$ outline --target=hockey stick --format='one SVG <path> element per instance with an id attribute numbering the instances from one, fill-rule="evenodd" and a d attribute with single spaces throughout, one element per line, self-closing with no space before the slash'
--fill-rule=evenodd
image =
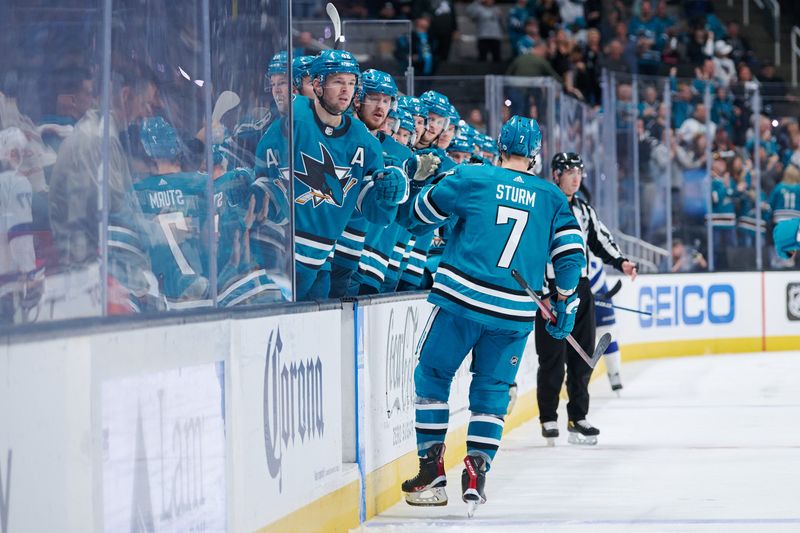
<path id="1" fill-rule="evenodd" d="M 211 116 L 212 124 L 219 123 L 221 118 L 228 112 L 240 104 L 240 97 L 234 92 L 226 90 L 220 94 L 215 103 Z"/>
<path id="2" fill-rule="evenodd" d="M 637 309 L 631 308 L 615 305 L 611 303 L 604 299 L 595 298 L 595 305 L 606 308 L 611 308 L 640 314 L 650 316 L 654 315 L 652 312 L 644 311 Z"/>
<path id="3" fill-rule="evenodd" d="M 567 335 L 566 340 L 575 350 L 580 356 L 591 368 L 595 368 L 599 359 L 605 352 L 611 341 L 611 337 L 609 333 L 605 333 L 600 339 L 593 353 L 591 359 L 588 355 L 571 334 Z M 555 316 L 543 303 L 539 297 L 529 286 L 522 276 L 514 269 L 511 273 L 514 278 L 527 294 L 538 304 L 539 308 L 546 320 L 552 323 L 556 322 Z"/>
<path id="4" fill-rule="evenodd" d="M 341 20 L 337 9 L 330 1 L 326 6 L 326 12 L 333 25 L 334 31 L 334 49 L 340 49 L 344 47 L 345 38 L 342 33 Z"/>

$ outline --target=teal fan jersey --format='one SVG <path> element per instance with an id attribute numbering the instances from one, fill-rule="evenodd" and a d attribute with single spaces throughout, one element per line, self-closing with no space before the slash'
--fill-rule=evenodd
<path id="1" fill-rule="evenodd" d="M 800 217 L 800 184 L 788 184 L 781 182 L 776 185 L 770 196 L 770 203 L 772 210 L 773 222 L 776 223 L 793 218 Z"/>
<path id="2" fill-rule="evenodd" d="M 528 173 L 481 165 L 459 165 L 436 182 L 423 188 L 408 208 L 412 232 L 420 233 L 443 224 L 452 216 L 458 217 L 435 275 L 429 301 L 459 315 L 493 327 L 521 331 L 531 331 L 537 306 L 516 284 L 511 275 L 511 270 L 516 269 L 536 291 L 540 289 L 548 260 L 553 262 L 558 292 L 568 295 L 575 290 L 585 263 L 584 244 L 579 224 L 572 213 L 563 194 L 556 186 Z"/>

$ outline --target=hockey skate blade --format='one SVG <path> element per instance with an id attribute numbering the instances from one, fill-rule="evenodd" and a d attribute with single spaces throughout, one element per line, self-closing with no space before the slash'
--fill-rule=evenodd
<path id="1" fill-rule="evenodd" d="M 417 493 L 404 493 L 406 503 L 412 506 L 419 506 L 423 507 L 432 506 L 446 506 L 448 502 L 448 498 L 446 492 L 445 487 L 433 487 Z"/>
<path id="2" fill-rule="evenodd" d="M 475 489 L 469 488 L 464 493 L 462 497 L 463 501 L 467 504 L 467 512 L 468 518 L 472 518 L 478 506 L 486 502 Z"/>
<path id="3" fill-rule="evenodd" d="M 556 445 L 556 438 L 554 437 L 549 437 L 551 438 L 546 438 L 548 448 L 549 447 L 555 447 Z"/>
<path id="4" fill-rule="evenodd" d="M 570 432 L 568 438 L 568 443 L 576 445 L 596 445 L 598 441 L 596 436 L 585 436 L 579 433 L 575 432 Z"/>
<path id="5" fill-rule="evenodd" d="M 599 359 L 605 352 L 612 340 L 610 333 L 605 333 L 600 339 L 597 344 L 593 353 L 592 357 L 592 361 L 596 364 Z M 594 367 L 594 365 L 591 366 Z"/>

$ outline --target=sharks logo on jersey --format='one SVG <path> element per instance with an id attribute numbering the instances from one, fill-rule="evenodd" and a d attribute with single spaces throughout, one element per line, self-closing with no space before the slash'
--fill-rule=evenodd
<path id="1" fill-rule="evenodd" d="M 301 151 L 302 166 L 305 172 L 295 169 L 295 175 L 298 180 L 308 187 L 309 191 L 299 196 L 296 201 L 300 204 L 305 204 L 309 201 L 313 201 L 313 208 L 325 202 L 341 207 L 347 194 L 358 181 L 355 177 L 351 176 L 351 166 L 337 166 L 328 150 L 323 143 L 319 143 L 321 158 L 318 159 Z M 358 159 L 358 153 L 363 151 L 360 147 L 354 159 Z"/>

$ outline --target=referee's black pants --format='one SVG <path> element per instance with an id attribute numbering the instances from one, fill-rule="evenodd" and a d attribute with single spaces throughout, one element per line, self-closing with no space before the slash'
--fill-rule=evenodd
<path id="1" fill-rule="evenodd" d="M 537 397 L 541 423 L 556 421 L 559 396 L 564 380 L 566 365 L 566 386 L 569 399 L 567 410 L 569 420 L 577 421 L 586 418 L 590 401 L 588 386 L 593 369 L 587 364 L 567 341 L 554 339 L 545 329 L 545 320 L 541 312 L 537 312 L 535 323 L 535 343 L 539 365 L 537 376 Z M 594 349 L 595 341 L 595 305 L 588 278 L 580 278 L 576 291 L 580 300 L 572 335 L 591 358 Z"/>

